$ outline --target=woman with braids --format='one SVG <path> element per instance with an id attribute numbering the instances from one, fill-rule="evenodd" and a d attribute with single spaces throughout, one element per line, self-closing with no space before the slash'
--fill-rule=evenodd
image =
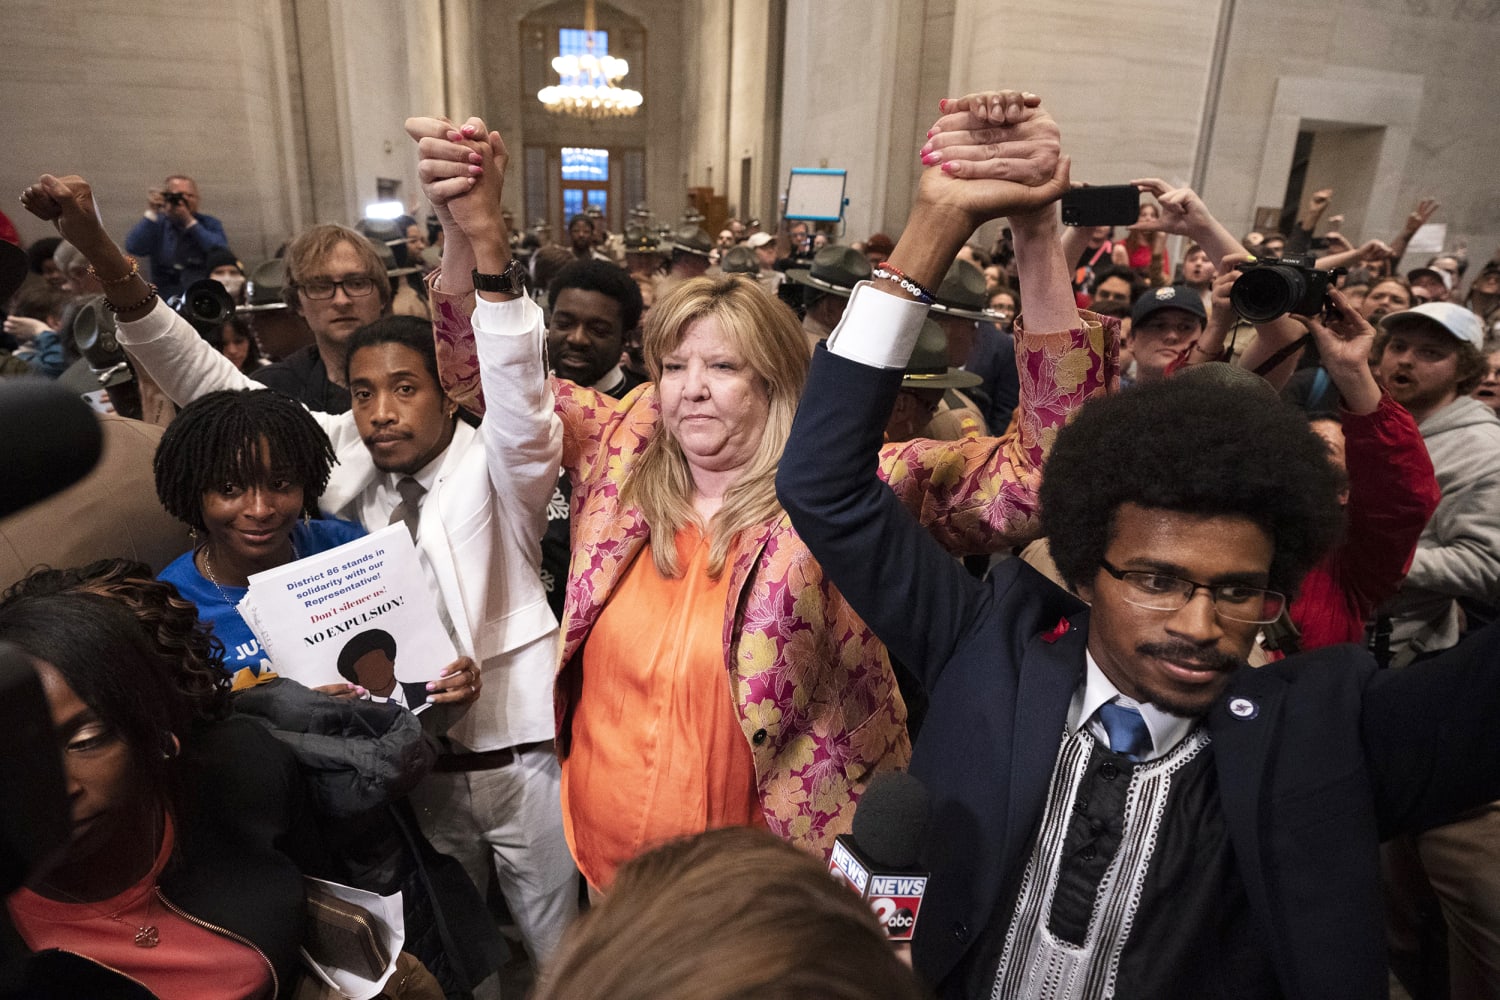
<path id="1" fill-rule="evenodd" d="M 337 546 L 366 534 L 358 524 L 331 518 L 313 520 L 335 458 L 327 436 L 304 407 L 276 391 L 227 390 L 207 394 L 184 407 L 163 436 L 154 461 L 157 493 L 166 511 L 188 525 L 198 540 L 196 547 L 167 566 L 160 575 L 196 605 L 203 620 L 209 622 L 225 650 L 224 667 L 233 675 L 246 668 L 257 674 L 264 658 L 258 642 L 235 608 L 246 592 L 249 576 Z"/>

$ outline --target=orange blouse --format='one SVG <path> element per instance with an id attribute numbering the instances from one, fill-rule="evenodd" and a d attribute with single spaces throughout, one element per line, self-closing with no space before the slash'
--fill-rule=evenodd
<path id="1" fill-rule="evenodd" d="M 608 889 L 619 866 L 647 849 L 672 838 L 728 826 L 763 825 L 752 756 L 731 693 L 722 632 L 731 573 L 712 579 L 707 574 L 709 542 L 691 525 L 675 536 L 681 577 L 663 578 L 648 549 L 643 549 L 600 614 L 584 648 L 582 689 L 573 723 L 573 750 L 562 764 L 562 798 L 566 837 L 580 870 L 595 889 Z"/>

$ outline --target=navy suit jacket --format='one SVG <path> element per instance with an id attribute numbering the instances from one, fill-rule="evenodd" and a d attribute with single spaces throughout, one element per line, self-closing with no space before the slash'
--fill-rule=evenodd
<path id="1" fill-rule="evenodd" d="M 915 968 L 944 996 L 961 996 L 963 963 L 995 912 L 1005 886 L 1024 869 L 1041 818 L 1072 695 L 1083 679 L 1089 615 L 1081 603 L 1018 560 L 1010 560 L 984 581 L 975 581 L 907 515 L 876 475 L 877 451 L 902 376 L 845 360 L 819 348 L 778 476 L 778 493 L 798 532 L 851 605 L 929 690 L 932 704 L 910 767 L 933 795 L 933 816 L 924 861 L 932 873 L 914 943 Z M 1227 829 L 1249 901 L 1284 994 L 1295 998 L 1382 997 L 1388 992 L 1377 848 L 1381 837 L 1440 824 L 1500 795 L 1500 634 L 1489 628 L 1453 650 L 1412 670 L 1378 671 L 1370 656 L 1350 645 L 1317 650 L 1261 668 L 1241 670 L 1206 717 Z"/>

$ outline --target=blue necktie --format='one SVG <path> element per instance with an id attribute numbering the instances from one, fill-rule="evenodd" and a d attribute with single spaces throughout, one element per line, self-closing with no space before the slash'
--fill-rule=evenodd
<path id="1" fill-rule="evenodd" d="M 1098 715 L 1108 735 L 1111 750 L 1138 761 L 1144 753 L 1151 751 L 1153 745 L 1149 730 L 1139 711 L 1113 702 L 1099 706 Z"/>

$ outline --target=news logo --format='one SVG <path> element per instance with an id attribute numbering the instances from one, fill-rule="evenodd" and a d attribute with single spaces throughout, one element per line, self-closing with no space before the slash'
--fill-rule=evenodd
<path id="1" fill-rule="evenodd" d="M 928 880 L 928 876 L 912 875 L 875 875 L 870 878 L 867 897 L 877 919 L 885 928 L 890 941 L 911 941 Z"/>
<path id="2" fill-rule="evenodd" d="M 863 897 L 870 880 L 870 872 L 846 845 L 841 837 L 836 839 L 830 859 L 830 873 L 837 877 L 854 891 Z"/>

